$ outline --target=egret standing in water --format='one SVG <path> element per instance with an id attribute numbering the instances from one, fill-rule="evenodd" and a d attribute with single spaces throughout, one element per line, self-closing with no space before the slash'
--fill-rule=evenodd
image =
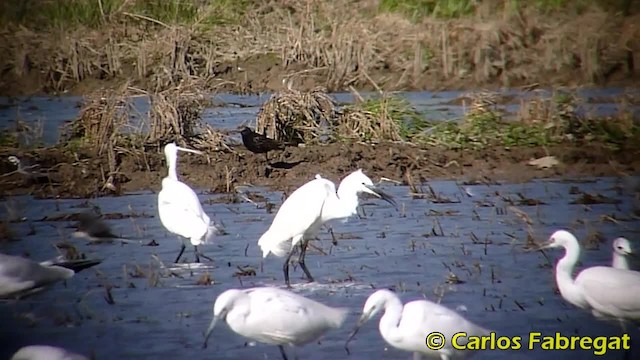
<path id="1" fill-rule="evenodd" d="M 613 240 L 613 250 L 612 267 L 620 269 L 631 270 L 636 270 L 635 266 L 630 264 L 633 264 L 633 260 L 638 258 L 636 253 L 634 253 L 631 247 L 629 240 L 623 237 L 620 237 Z"/>
<path id="2" fill-rule="evenodd" d="M 198 245 L 208 243 L 212 235 L 219 230 L 211 223 L 210 219 L 203 209 L 196 193 L 187 185 L 177 179 L 177 150 L 201 154 L 200 151 L 179 147 L 174 143 L 169 143 L 164 148 L 168 169 L 168 176 L 162 180 L 162 189 L 158 195 L 158 207 L 160 219 L 163 225 L 168 231 L 181 237 L 181 249 L 175 261 L 177 264 L 185 249 L 187 239 L 194 247 L 196 262 L 200 262 L 199 256 L 213 260 L 198 251 Z"/>
<path id="3" fill-rule="evenodd" d="M 315 281 L 304 263 L 308 241 L 315 237 L 320 227 L 330 220 L 347 218 L 356 214 L 359 202 L 358 193 L 368 193 L 379 197 L 397 207 L 393 198 L 375 187 L 370 179 L 359 169 L 345 177 L 341 182 L 337 192 L 334 183 L 317 175 L 315 179 L 306 183 L 297 189 L 287 198 L 278 211 L 270 227 L 260 238 L 258 242 L 265 258 L 270 252 L 279 257 L 287 256 L 283 267 L 285 282 L 289 287 L 289 263 L 295 246 L 300 244 L 299 264 L 310 282 Z"/>
<path id="4" fill-rule="evenodd" d="M 471 357 L 475 353 L 470 350 L 458 350 L 450 344 L 455 333 L 466 333 L 467 335 L 456 340 L 459 345 L 465 345 L 470 337 L 490 335 L 490 331 L 469 321 L 456 312 L 438 304 L 425 300 L 418 300 L 409 302 L 403 306 L 399 297 L 389 290 L 383 289 L 375 292 L 368 298 L 364 306 L 362 314 L 354 330 L 346 341 L 345 348 L 349 353 L 348 344 L 357 333 L 361 326 L 381 311 L 385 312 L 379 322 L 379 330 L 384 340 L 390 345 L 398 349 L 414 353 L 414 359 L 420 359 L 422 355 L 434 359 L 459 359 Z M 435 345 L 437 340 L 446 341 L 445 346 L 438 350 L 433 350 L 426 346 L 431 340 Z M 434 332 L 441 333 L 444 337 L 430 340 L 429 334 Z"/>
<path id="5" fill-rule="evenodd" d="M 259 342 L 278 346 L 284 360 L 288 360 L 283 345 L 302 346 L 318 339 L 328 331 L 332 329 L 337 329 L 341 327 L 348 312 L 347 309 L 330 307 L 286 290 L 272 287 L 260 287 L 248 289 L 230 289 L 219 295 L 214 304 L 213 311 L 213 318 L 206 332 L 203 348 L 207 347 L 208 340 L 217 322 L 225 321 L 232 330 L 242 336 Z"/>
<path id="6" fill-rule="evenodd" d="M 556 282 L 561 294 L 564 299 L 575 306 L 592 312 L 595 317 L 601 319 L 617 319 L 625 329 L 624 321 L 640 321 L 640 272 L 605 266 L 596 266 L 584 269 L 573 280 L 572 273 L 580 255 L 580 247 L 578 241 L 573 234 L 565 230 L 558 230 L 552 234 L 547 243 L 542 245 L 541 249 L 547 248 L 564 247 L 566 253 L 557 263 L 555 271 Z"/>

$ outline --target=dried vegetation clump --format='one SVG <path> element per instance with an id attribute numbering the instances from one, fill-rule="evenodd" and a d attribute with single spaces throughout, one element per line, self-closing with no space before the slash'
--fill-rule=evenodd
<path id="1" fill-rule="evenodd" d="M 354 140 L 364 142 L 399 141 L 409 141 L 428 124 L 422 115 L 415 110 L 408 101 L 402 98 L 385 93 L 379 98 L 364 99 L 358 96 L 358 100 L 354 105 L 346 106 L 342 111 L 335 123 L 334 132 L 334 137 L 339 140 Z"/>
<path id="2" fill-rule="evenodd" d="M 331 125 L 336 115 L 336 102 L 327 94 L 325 89 L 320 87 L 304 92 L 293 89 L 289 86 L 285 89 L 272 95 L 262 106 L 257 116 L 256 123 L 256 131 L 276 140 L 294 143 L 309 143 L 318 141 L 323 134 L 323 129 Z"/>
<path id="3" fill-rule="evenodd" d="M 233 23 L 212 21 L 221 9 L 209 9 L 218 2 L 199 2 L 190 22 L 166 23 L 148 16 L 140 16 L 127 7 L 137 1 L 128 1 L 94 27 L 72 26 L 39 30 L 23 25 L 9 25 L 0 30 L 1 67 L 7 70 L 5 86 L 15 83 L 14 79 L 39 77 L 44 91 L 64 91 L 87 79 L 126 81 L 152 92 L 159 92 L 179 85 L 181 81 L 200 78 L 209 89 L 230 85 L 236 89 L 242 88 L 252 81 L 251 76 L 223 78 L 228 74 L 237 73 L 239 62 L 259 57 L 291 76 L 310 78 L 332 91 L 371 84 L 373 79 L 387 89 L 404 89 L 437 83 L 452 84 L 466 83 L 510 85 L 536 83 L 542 78 L 552 78 L 564 83 L 595 83 L 605 80 L 620 69 L 632 71 L 633 61 L 640 49 L 640 14 L 621 16 L 617 12 L 603 10 L 594 3 L 576 15 L 564 10 L 543 12 L 532 3 L 495 1 L 474 2 L 468 16 L 450 19 L 427 16 L 412 21 L 399 14 L 381 11 L 376 2 L 339 0 L 333 2 L 275 0 L 248 5 L 244 1 Z"/>

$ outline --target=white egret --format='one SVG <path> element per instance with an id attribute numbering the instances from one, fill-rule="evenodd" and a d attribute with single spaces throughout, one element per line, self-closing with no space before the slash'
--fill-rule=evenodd
<path id="1" fill-rule="evenodd" d="M 59 259 L 51 260 L 40 263 L 18 256 L 0 254 L 0 298 L 21 298 L 39 291 L 56 282 L 69 279 L 76 273 L 84 269 L 101 263 L 101 260 L 67 260 Z"/>
<path id="2" fill-rule="evenodd" d="M 198 252 L 198 245 L 208 243 L 212 236 L 218 229 L 210 222 L 210 218 L 204 211 L 196 193 L 187 185 L 178 180 L 177 173 L 177 150 L 201 154 L 200 151 L 179 147 L 174 143 L 169 143 L 164 148 L 168 169 L 168 176 L 162 179 L 162 188 L 158 195 L 158 209 L 161 222 L 168 231 L 181 237 L 181 249 L 175 261 L 177 264 L 185 249 L 187 239 L 194 247 L 196 262 L 200 262 L 199 255 L 211 260 L 212 259 Z"/>
<path id="3" fill-rule="evenodd" d="M 613 248 L 612 267 L 620 269 L 631 270 L 635 270 L 634 266 L 630 265 L 631 259 L 637 259 L 637 255 L 632 249 L 629 240 L 623 237 L 620 237 L 613 240 Z"/>
<path id="4" fill-rule="evenodd" d="M 375 187 L 370 179 L 359 169 L 346 176 L 341 182 L 337 191 L 334 183 L 317 175 L 315 179 L 308 182 L 297 189 L 286 199 L 279 209 L 270 227 L 260 238 L 258 242 L 265 258 L 271 253 L 278 257 L 287 256 L 283 267 L 285 282 L 289 287 L 289 264 L 295 245 L 300 244 L 299 264 L 310 282 L 314 281 L 304 262 L 308 241 L 315 237 L 320 227 L 325 223 L 334 219 L 344 219 L 356 214 L 359 202 L 358 193 L 369 193 L 381 198 L 397 207 L 393 198 Z"/>
<path id="5" fill-rule="evenodd" d="M 454 334 L 463 332 L 467 335 L 456 340 L 457 344 L 464 346 L 469 342 L 468 337 L 490 335 L 490 331 L 469 321 L 454 311 L 446 307 L 427 300 L 417 300 L 409 302 L 403 305 L 399 297 L 390 290 L 384 289 L 375 292 L 368 298 L 364 306 L 362 314 L 355 328 L 347 340 L 344 348 L 349 352 L 348 345 L 363 325 L 381 311 L 385 312 L 379 323 L 379 330 L 384 340 L 390 345 L 400 350 L 413 352 L 415 360 L 425 356 L 429 358 L 446 360 L 468 358 L 474 354 L 474 350 L 460 350 L 453 347 L 451 343 Z M 436 344 L 446 339 L 446 343 L 440 350 L 433 350 L 426 346 L 425 341 Z M 429 340 L 428 334 L 435 332 L 443 334 L 444 338 L 436 338 Z"/>
<path id="6" fill-rule="evenodd" d="M 224 292 L 217 297 L 213 309 L 213 318 L 206 332 L 203 348 L 206 348 L 209 337 L 217 322 L 224 320 L 235 333 L 258 342 L 278 346 L 284 359 L 288 359 L 283 345 L 302 346 L 318 339 L 328 331 L 341 327 L 348 312 L 348 309 L 331 307 L 286 290 L 272 287 L 258 287 L 247 289 L 231 289 Z"/>
<path id="7" fill-rule="evenodd" d="M 20 348 L 9 360 L 90 360 L 86 356 L 71 352 L 65 349 L 57 347 L 45 345 L 31 345 Z"/>
<path id="8" fill-rule="evenodd" d="M 617 319 L 624 329 L 624 322 L 640 320 L 640 272 L 605 266 L 596 266 L 584 269 L 573 280 L 572 273 L 580 255 L 580 246 L 575 236 L 566 230 L 558 230 L 551 235 L 547 243 L 542 245 L 542 249 L 547 248 L 564 247 L 566 253 L 558 262 L 556 266 L 556 282 L 561 294 L 564 299 L 575 306 L 592 312 L 595 317 L 601 319 Z"/>

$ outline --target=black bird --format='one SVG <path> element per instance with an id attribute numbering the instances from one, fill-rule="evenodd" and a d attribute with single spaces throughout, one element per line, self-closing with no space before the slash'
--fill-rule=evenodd
<path id="1" fill-rule="evenodd" d="M 267 137 L 265 135 L 257 133 L 248 127 L 245 126 L 241 133 L 243 143 L 246 148 L 253 153 L 257 154 L 261 153 L 265 153 L 265 158 L 268 162 L 268 152 L 274 150 L 283 150 L 287 144 L 283 143 Z"/>

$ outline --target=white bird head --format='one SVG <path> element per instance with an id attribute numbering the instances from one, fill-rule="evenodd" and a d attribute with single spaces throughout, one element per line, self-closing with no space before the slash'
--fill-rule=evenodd
<path id="1" fill-rule="evenodd" d="M 397 205 L 393 197 L 377 188 L 369 177 L 363 173 L 362 169 L 358 169 L 347 176 L 341 181 L 338 192 L 344 191 L 357 194 L 360 193 L 366 193 L 371 194 L 388 202 L 397 208 Z"/>
<path id="2" fill-rule="evenodd" d="M 174 158 L 177 156 L 177 152 L 178 150 L 186 152 L 189 152 L 197 154 L 203 154 L 201 151 L 185 148 L 177 146 L 174 142 L 166 144 L 164 150 L 164 152 L 166 157 L 169 158 L 169 157 Z"/>
<path id="3" fill-rule="evenodd" d="M 8 161 L 18 167 L 20 167 L 21 163 L 20 159 L 17 157 L 12 155 L 8 157 Z"/>
<path id="4" fill-rule="evenodd" d="M 349 353 L 348 346 L 349 342 L 353 339 L 359 330 L 366 322 L 372 318 L 387 306 L 387 301 L 394 300 L 401 303 L 397 296 L 392 291 L 385 289 L 381 289 L 370 295 L 365 304 L 363 310 L 363 312 L 356 325 L 345 343 L 345 348 Z"/>
<path id="5" fill-rule="evenodd" d="M 206 348 L 209 337 L 217 323 L 219 320 L 225 321 L 228 313 L 234 307 L 237 300 L 245 297 L 247 295 L 244 291 L 236 289 L 231 289 L 224 292 L 218 296 L 214 304 L 213 311 L 213 318 L 205 334 L 205 339 L 203 344 L 203 348 Z"/>
<path id="6" fill-rule="evenodd" d="M 631 247 L 629 240 L 623 237 L 618 237 L 620 238 L 616 238 L 613 242 L 613 249 L 615 253 L 624 256 L 636 256 Z"/>
<path id="7" fill-rule="evenodd" d="M 549 237 L 548 241 L 540 246 L 540 249 L 562 247 L 566 247 L 571 246 L 578 243 L 576 237 L 568 231 L 564 230 L 557 230 Z"/>

